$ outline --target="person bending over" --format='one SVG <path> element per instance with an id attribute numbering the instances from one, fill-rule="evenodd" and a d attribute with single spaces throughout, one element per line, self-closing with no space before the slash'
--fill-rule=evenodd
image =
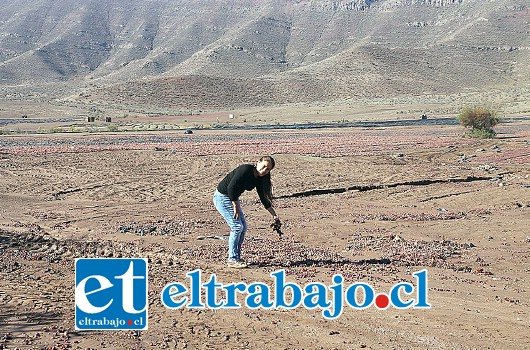
<path id="1" fill-rule="evenodd" d="M 247 224 L 241 207 L 239 198 L 244 191 L 250 191 L 256 188 L 260 200 L 263 205 L 273 217 L 277 224 L 281 223 L 279 218 L 274 209 L 272 203 L 272 188 L 270 171 L 275 167 L 275 160 L 270 156 L 264 156 L 255 164 L 243 164 L 234 169 L 223 178 L 218 185 L 214 194 L 213 201 L 216 208 L 230 227 L 230 234 L 228 244 L 228 266 L 235 268 L 244 268 L 248 266 L 241 258 L 241 247 L 243 243 L 247 228 Z"/>

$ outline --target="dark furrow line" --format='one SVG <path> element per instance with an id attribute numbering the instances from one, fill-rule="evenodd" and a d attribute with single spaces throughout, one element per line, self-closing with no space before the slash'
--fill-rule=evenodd
<path id="1" fill-rule="evenodd" d="M 274 198 L 280 199 L 291 198 L 306 197 L 330 194 L 337 194 L 349 191 L 357 191 L 362 192 L 379 189 L 393 188 L 400 186 L 425 186 L 442 183 L 460 183 L 480 181 L 490 181 L 498 177 L 483 177 L 469 176 L 465 178 L 440 179 L 424 180 L 419 180 L 396 183 L 392 184 L 356 186 L 352 186 L 344 188 L 320 189 L 316 189 L 279 196 Z"/>

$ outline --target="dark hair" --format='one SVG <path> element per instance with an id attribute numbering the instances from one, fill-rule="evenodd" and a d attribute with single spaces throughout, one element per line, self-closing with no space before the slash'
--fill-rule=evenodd
<path id="1" fill-rule="evenodd" d="M 271 171 L 275 166 L 275 161 L 273 157 L 271 156 L 263 156 L 259 159 L 260 163 L 262 161 L 268 161 L 271 165 Z"/>
<path id="2" fill-rule="evenodd" d="M 269 201 L 272 206 L 273 200 L 273 188 L 271 180 L 271 176 L 269 172 L 268 174 L 264 175 L 262 178 L 263 191 L 265 196 Z M 269 162 L 271 166 L 271 171 L 275 166 L 275 161 L 273 157 L 269 156 L 262 156 L 259 161 L 267 161 Z"/>

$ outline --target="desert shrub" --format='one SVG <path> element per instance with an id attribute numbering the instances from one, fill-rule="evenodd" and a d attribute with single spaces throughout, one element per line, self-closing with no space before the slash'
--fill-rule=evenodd
<path id="1" fill-rule="evenodd" d="M 457 118 L 460 124 L 467 128 L 472 128 L 467 134 L 472 137 L 485 138 L 492 138 L 497 134 L 492 128 L 500 122 L 500 121 L 495 112 L 490 109 L 483 107 L 467 107 L 461 111 Z"/>
<path id="2" fill-rule="evenodd" d="M 467 135 L 474 138 L 479 138 L 483 139 L 492 138 L 496 136 L 496 132 L 492 129 L 484 130 L 486 129 L 470 129 L 472 130 L 468 131 Z"/>

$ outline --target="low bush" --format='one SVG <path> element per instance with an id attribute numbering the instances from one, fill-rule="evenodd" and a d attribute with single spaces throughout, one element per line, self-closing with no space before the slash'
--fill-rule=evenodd
<path id="1" fill-rule="evenodd" d="M 480 138 L 492 138 L 497 134 L 493 129 L 494 126 L 500 123 L 500 118 L 498 118 L 495 112 L 485 107 L 468 107 L 463 109 L 457 118 L 460 124 L 467 128 L 472 129 L 468 132 L 468 136 Z"/>

